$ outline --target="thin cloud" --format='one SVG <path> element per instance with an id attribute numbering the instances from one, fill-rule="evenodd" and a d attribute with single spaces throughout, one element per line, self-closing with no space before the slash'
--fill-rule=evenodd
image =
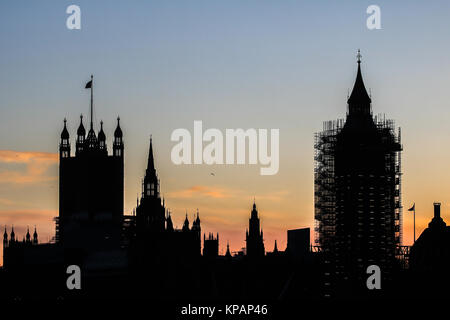
<path id="1" fill-rule="evenodd" d="M 221 188 L 210 186 L 196 185 L 184 190 L 175 191 L 168 194 L 169 197 L 176 198 L 185 198 L 208 197 L 218 199 L 233 197 L 229 190 L 225 189 L 226 188 Z"/>
<path id="2" fill-rule="evenodd" d="M 53 217 L 57 216 L 57 210 L 30 209 L 26 209 L 22 210 L 18 209 L 16 210 L 0 210 L 0 221 L 5 224 L 19 224 L 22 222 L 48 221 L 50 221 Z"/>
<path id="3" fill-rule="evenodd" d="M 0 183 L 5 184 L 31 184 L 57 180 L 56 175 L 48 175 L 47 171 L 52 165 L 56 165 L 58 162 L 58 156 L 56 153 L 36 152 L 24 152 L 8 150 L 0 150 Z M 20 164 L 25 165 L 25 168 L 15 168 L 13 169 L 7 165 Z M 1 168 L 2 163 L 9 167 L 5 168 Z"/>

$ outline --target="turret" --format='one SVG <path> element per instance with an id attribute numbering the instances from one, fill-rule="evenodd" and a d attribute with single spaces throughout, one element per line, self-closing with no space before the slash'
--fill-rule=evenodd
<path id="1" fill-rule="evenodd" d="M 186 215 L 184 223 L 182 229 L 182 231 L 186 232 L 189 231 L 189 224 L 188 215 L 186 212 Z"/>
<path id="2" fill-rule="evenodd" d="M 152 139 L 150 136 L 149 153 L 147 167 L 143 183 L 143 197 L 148 198 L 159 198 L 159 181 L 156 172 L 153 154 Z"/>
<path id="3" fill-rule="evenodd" d="M 10 244 L 15 242 L 16 241 L 14 229 L 13 225 L 11 230 L 10 237 Z"/>
<path id="4" fill-rule="evenodd" d="M 195 231 L 199 232 L 200 235 L 201 229 L 200 223 L 199 212 L 197 208 L 197 215 L 195 220 L 193 221 L 192 230 Z"/>
<path id="5" fill-rule="evenodd" d="M 33 235 L 33 244 L 36 245 L 38 244 L 38 236 L 37 232 L 36 227 L 35 227 Z"/>
<path id="6" fill-rule="evenodd" d="M 106 140 L 106 136 L 103 130 L 103 121 L 101 121 L 100 124 L 100 130 L 98 134 L 98 142 L 99 148 L 102 152 L 106 154 L 107 152 Z"/>
<path id="7" fill-rule="evenodd" d="M 80 118 L 80 124 L 77 130 L 76 150 L 76 155 L 78 155 L 82 152 L 83 152 L 85 144 L 85 139 L 86 131 L 83 124 L 83 116 L 81 113 Z"/>
<path id="8" fill-rule="evenodd" d="M 114 133 L 113 151 L 113 155 L 116 157 L 123 157 L 123 152 L 124 148 L 123 141 L 123 135 L 122 131 L 120 127 L 120 117 L 118 117 L 117 120 L 117 126 Z"/>
<path id="9" fill-rule="evenodd" d="M 4 248 L 8 246 L 8 236 L 7 232 L 6 225 L 5 226 L 3 240 L 3 246 Z"/>
<path id="10" fill-rule="evenodd" d="M 29 228 L 27 228 L 26 239 L 26 243 L 31 244 L 31 236 L 29 230 Z"/>
<path id="11" fill-rule="evenodd" d="M 70 144 L 69 140 L 70 138 L 69 133 L 67 129 L 66 124 L 67 120 L 65 118 L 64 121 L 64 127 L 61 133 L 60 152 L 60 158 L 66 158 L 70 157 Z"/>

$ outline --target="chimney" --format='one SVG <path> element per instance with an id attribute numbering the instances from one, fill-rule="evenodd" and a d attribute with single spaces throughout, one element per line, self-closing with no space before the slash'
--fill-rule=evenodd
<path id="1" fill-rule="evenodd" d="M 434 205 L 434 217 L 435 219 L 439 219 L 440 217 L 440 209 L 441 203 L 439 203 L 435 202 Z"/>
<path id="2" fill-rule="evenodd" d="M 429 224 L 428 226 L 431 228 L 445 228 L 446 226 L 446 224 L 440 216 L 440 207 L 441 203 L 434 203 L 434 216 L 432 220 Z"/>

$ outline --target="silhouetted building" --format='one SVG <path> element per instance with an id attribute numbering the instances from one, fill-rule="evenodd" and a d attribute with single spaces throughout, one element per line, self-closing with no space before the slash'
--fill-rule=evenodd
<path id="1" fill-rule="evenodd" d="M 324 123 L 324 131 L 316 134 L 315 149 L 315 211 L 317 243 L 328 256 L 334 267 L 333 273 L 338 281 L 352 282 L 358 286 L 365 286 L 366 268 L 374 264 L 381 268 L 384 279 L 388 279 L 395 261 L 396 247 L 401 244 L 401 153 L 400 132 L 396 135 L 393 121 L 373 117 L 371 107 L 371 98 L 367 93 L 362 79 L 360 55 L 358 51 L 358 66 L 356 80 L 348 101 L 348 110 L 346 120 Z"/>
<path id="2" fill-rule="evenodd" d="M 4 267 L 9 268 L 22 265 L 25 258 L 25 250 L 29 251 L 29 247 L 36 247 L 38 244 L 38 235 L 35 227 L 32 238 L 28 227 L 27 232 L 22 241 L 19 240 L 14 231 L 14 227 L 11 227 L 10 235 L 8 240 L 8 235 L 6 226 L 5 226 L 3 238 L 3 257 Z"/>
<path id="3" fill-rule="evenodd" d="M 410 268 L 413 270 L 428 273 L 428 276 L 432 276 L 432 274 L 439 274 L 447 276 L 446 274 L 450 267 L 450 227 L 447 226 L 440 215 L 440 203 L 434 203 L 434 217 L 413 245 L 410 251 Z"/>
<path id="4" fill-rule="evenodd" d="M 39 244 L 36 228 L 33 235 L 28 231 L 20 242 L 12 227 L 10 235 L 5 228 L 3 241 L 4 249 L 4 268 L 0 269 L 1 290 L 0 299 L 30 298 L 70 299 L 115 298 L 124 294 L 130 299 L 141 298 L 160 299 L 237 298 L 241 299 L 258 298 L 275 299 L 279 298 L 318 295 L 313 275 L 320 271 L 309 265 L 291 261 L 279 252 L 276 243 L 271 257 L 266 257 L 263 236 L 255 202 L 252 210 L 246 237 L 246 247 L 232 257 L 228 243 L 225 257 L 218 255 L 219 237 L 204 237 L 204 255 L 207 259 L 201 259 L 201 223 L 198 209 L 190 225 L 188 213 L 181 229 L 174 228 L 171 214 L 160 195 L 160 185 L 153 155 L 153 142 L 150 138 L 149 154 L 142 186 L 142 192 L 132 215 L 123 215 L 124 179 L 124 149 L 123 136 L 119 118 L 112 143 L 112 154 L 108 155 L 106 135 L 101 121 L 98 133 L 94 132 L 92 88 L 92 78 L 86 87 L 91 89 L 91 114 L 88 135 L 85 130 L 82 116 L 78 127 L 74 155 L 71 151 L 70 136 L 65 119 L 59 149 L 60 156 L 59 189 L 60 201 L 59 216 L 55 218 L 56 226 L 55 242 Z M 67 268 L 70 264 L 80 266 L 82 290 L 69 290 L 67 286 Z M 297 283 L 301 284 L 301 290 L 297 290 Z"/>
<path id="5" fill-rule="evenodd" d="M 136 260 L 145 265 L 151 264 L 154 260 L 179 257 L 186 259 L 195 258 L 201 256 L 201 224 L 198 209 L 194 220 L 190 228 L 187 212 L 182 229 L 178 230 L 174 229 L 171 214 L 165 207 L 165 202 L 160 195 L 160 181 L 158 178 L 155 166 L 152 137 L 150 139 L 149 153 L 145 175 L 143 180 L 141 198 L 135 211 L 137 216 L 125 216 L 125 221 L 129 221 L 129 224 L 133 231 L 126 233 L 129 238 L 128 242 L 132 243 L 132 251 Z"/>
<path id="6" fill-rule="evenodd" d="M 288 230 L 287 233 L 287 250 L 286 250 L 290 257 L 297 258 L 301 258 L 306 256 L 310 251 L 310 228 L 302 228 L 300 229 Z"/>
<path id="7" fill-rule="evenodd" d="M 56 242 L 61 242 L 65 247 L 84 248 L 91 249 L 95 246 L 104 247 L 119 247 L 121 239 L 124 199 L 124 152 L 123 135 L 118 117 L 113 142 L 112 154 L 108 155 L 106 140 L 106 136 L 103 130 L 103 122 L 101 122 L 97 138 L 93 125 L 92 113 L 87 137 L 83 122 L 83 116 L 81 116 L 77 134 L 75 155 L 71 155 L 71 147 L 65 119 L 60 144 L 59 191 L 59 215 L 57 219 Z"/>
<path id="8" fill-rule="evenodd" d="M 160 186 L 155 167 L 153 153 L 152 139 L 150 138 L 149 154 L 145 174 L 142 185 L 141 199 L 139 204 L 136 209 L 136 222 L 137 238 L 144 236 L 149 233 L 160 233 L 166 230 L 166 221 L 164 204 L 160 196 Z"/>
<path id="9" fill-rule="evenodd" d="M 219 237 L 218 232 L 216 237 L 215 239 L 213 233 L 209 233 L 209 235 L 207 239 L 205 233 L 204 235 L 203 256 L 209 258 L 214 258 L 218 257 L 219 253 Z"/>
<path id="10" fill-rule="evenodd" d="M 257 212 L 255 201 L 251 212 L 251 216 L 249 220 L 249 228 L 246 232 L 246 252 L 247 256 L 252 258 L 255 257 L 260 257 L 264 256 L 265 252 L 263 238 L 263 232 L 260 226 L 260 220 L 258 216 L 258 210 Z"/>

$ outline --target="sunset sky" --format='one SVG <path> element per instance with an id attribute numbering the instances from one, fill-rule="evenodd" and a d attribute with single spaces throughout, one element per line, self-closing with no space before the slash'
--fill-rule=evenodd
<path id="1" fill-rule="evenodd" d="M 80 114 L 89 115 L 89 92 L 83 86 L 94 73 L 94 97 L 96 130 L 103 119 L 109 150 L 117 118 L 120 114 L 125 144 L 125 213 L 130 214 L 136 202 L 147 161 L 149 137 L 153 135 L 156 166 L 161 183 L 161 190 L 171 211 L 175 226 L 181 227 L 187 209 L 190 220 L 198 207 L 204 232 L 220 232 L 220 252 L 224 253 L 228 241 L 233 252 L 245 246 L 245 234 L 254 196 L 258 207 L 264 232 L 266 250 L 272 251 L 276 238 L 280 249 L 286 247 L 286 229 L 314 227 L 313 204 L 314 133 L 322 129 L 322 122 L 345 117 L 347 92 L 352 88 L 356 74 L 356 50 L 361 48 L 363 77 L 367 88 L 371 88 L 373 112 L 394 119 L 402 129 L 403 167 L 404 245 L 412 244 L 412 214 L 406 209 L 416 202 L 418 236 L 432 218 L 433 201 L 442 202 L 442 217 L 450 224 L 450 105 L 448 96 L 450 81 L 450 3 L 446 1 L 267 1 L 263 0 L 171 1 L 17 1 L 0 3 L 0 180 L 0 225 L 14 226 L 20 238 L 36 224 L 41 242 L 47 242 L 54 234 L 53 217 L 58 215 L 58 142 L 66 116 L 73 149 Z M 261 177 L 258 165 L 173 165 L 169 155 L 175 143 L 170 141 L 171 132 L 180 127 L 193 132 L 194 120 L 201 120 L 205 129 L 263 128 L 280 130 L 280 165 L 278 175 Z M 381 30 L 368 30 L 366 8 L 373 3 L 381 7 Z M 68 30 L 66 9 L 71 3 L 81 7 L 81 30 Z"/>

